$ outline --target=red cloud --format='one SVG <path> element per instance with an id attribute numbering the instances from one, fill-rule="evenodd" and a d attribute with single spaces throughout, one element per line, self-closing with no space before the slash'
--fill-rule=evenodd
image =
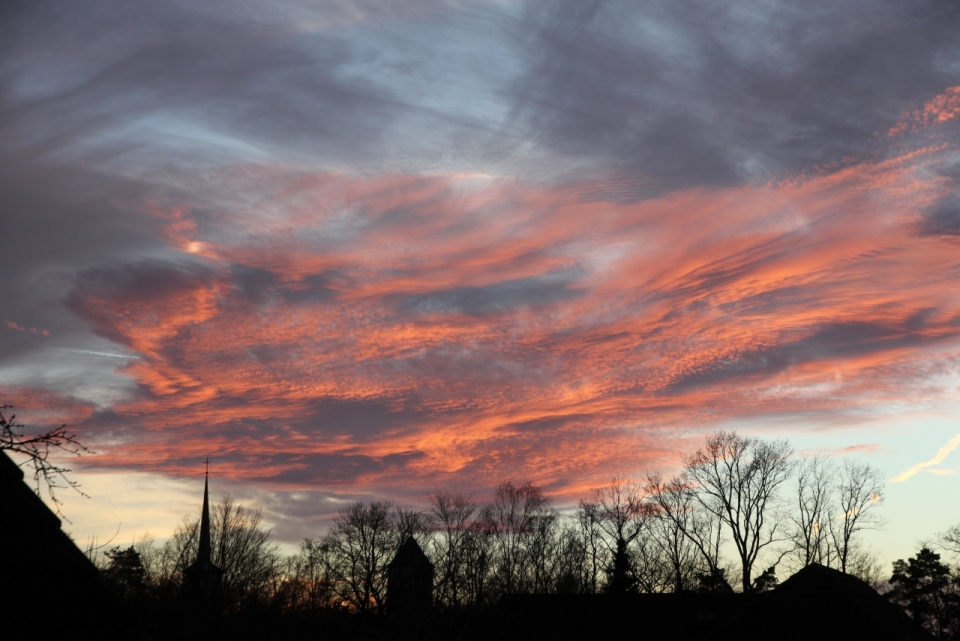
<path id="1" fill-rule="evenodd" d="M 901 134 L 908 130 L 914 130 L 923 129 L 952 120 L 960 116 L 960 86 L 946 88 L 943 93 L 925 103 L 923 108 L 904 115 L 898 123 L 888 131 L 888 136 L 893 137 Z"/>
<path id="2" fill-rule="evenodd" d="M 531 478 L 566 496 L 613 474 L 674 465 L 688 435 L 724 420 L 796 413 L 834 412 L 892 402 L 910 402 L 930 392 L 960 333 L 955 246 L 944 239 L 914 234 L 916 213 L 942 196 L 942 183 L 923 168 L 938 161 L 940 150 L 932 149 L 779 184 L 714 191 L 691 191 L 625 205 L 582 198 L 593 186 L 555 188 L 505 181 L 390 175 L 367 178 L 329 174 L 294 176 L 264 173 L 271 195 L 252 208 L 239 201 L 202 229 L 186 222 L 188 205 L 167 208 L 170 246 L 187 254 L 191 243 L 203 243 L 202 257 L 178 264 L 157 262 L 87 273 L 78 281 L 68 303 L 101 333 L 141 355 L 123 370 L 139 385 L 139 393 L 111 409 L 80 421 L 111 436 L 96 464 L 182 472 L 186 463 L 210 454 L 222 460 L 221 473 L 290 485 L 435 487 L 442 483 L 492 484 L 505 477 Z M 227 173 L 221 177 L 225 193 L 236 187 Z"/>
<path id="3" fill-rule="evenodd" d="M 7 320 L 6 324 L 8 328 L 16 331 L 23 332 L 27 331 L 28 332 L 45 336 L 49 336 L 50 334 L 49 330 L 44 330 L 36 328 L 30 328 L 24 327 L 12 321 Z"/>

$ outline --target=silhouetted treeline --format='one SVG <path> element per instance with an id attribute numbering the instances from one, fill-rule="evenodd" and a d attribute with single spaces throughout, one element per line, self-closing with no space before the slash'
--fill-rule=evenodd
<path id="1" fill-rule="evenodd" d="M 211 511 L 213 562 L 223 570 L 223 612 L 239 621 L 269 620 L 310 627 L 320 618 L 335 629 L 377 619 L 387 601 L 387 567 L 402 542 L 412 535 L 434 565 L 434 612 L 438 620 L 462 627 L 505 594 L 610 594 L 682 592 L 761 592 L 774 588 L 781 577 L 815 562 L 860 577 L 890 597 L 940 638 L 958 638 L 958 580 L 951 570 L 926 548 L 908 562 L 897 561 L 892 575 L 885 575 L 874 554 L 860 541 L 863 530 L 882 526 L 877 511 L 883 500 L 883 479 L 878 471 L 864 463 L 817 457 L 797 458 L 787 443 L 720 432 L 708 437 L 703 447 L 683 459 L 682 472 L 672 479 L 653 473 L 641 479 L 616 478 L 571 509 L 557 510 L 539 487 L 530 483 L 502 482 L 489 503 L 457 491 L 439 490 L 429 495 L 427 508 L 415 511 L 386 502 L 355 503 L 341 510 L 329 532 L 303 541 L 294 555 L 282 556 L 260 514 L 224 497 Z M 164 612 L 176 610 L 184 569 L 196 559 L 199 517 L 185 517 L 172 538 L 161 545 L 146 539 L 127 549 L 112 548 L 100 561 L 104 580 L 143 618 L 163 619 Z M 960 553 L 959 529 L 942 537 L 942 543 Z"/>

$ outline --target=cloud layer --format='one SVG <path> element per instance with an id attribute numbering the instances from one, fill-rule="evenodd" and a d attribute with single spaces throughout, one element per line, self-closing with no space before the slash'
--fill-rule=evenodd
<path id="1" fill-rule="evenodd" d="M 384 13 L 377 4 L 343 2 L 259 10 L 255 4 L 84 9 L 11 4 L 0 32 L 0 188 L 7 195 L 2 225 L 12 242 L 0 280 L 5 303 L 0 332 L 0 391 L 28 418 L 69 421 L 99 452 L 87 465 L 185 475 L 210 455 L 222 476 L 276 490 L 413 495 L 440 486 L 488 488 L 506 477 L 534 479 L 556 494 L 574 495 L 618 472 L 672 465 L 682 437 L 729 421 L 805 417 L 827 425 L 942 399 L 952 388 L 960 353 L 960 187 L 957 10 L 945 3 L 876 3 L 856 5 L 761 3 L 727 10 L 691 2 L 643 7 L 630 3 L 421 3 Z"/>

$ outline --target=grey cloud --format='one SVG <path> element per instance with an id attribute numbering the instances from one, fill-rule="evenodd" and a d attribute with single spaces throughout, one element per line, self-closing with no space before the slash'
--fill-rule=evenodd
<path id="1" fill-rule="evenodd" d="M 798 340 L 760 349 L 731 359 L 715 362 L 706 368 L 677 380 L 665 389 L 666 394 L 681 394 L 690 390 L 747 377 L 771 376 L 796 365 L 823 359 L 835 359 L 873 353 L 880 353 L 905 347 L 916 346 L 930 340 L 943 341 L 956 338 L 956 331 L 947 336 L 940 335 L 935 339 L 926 339 L 918 330 L 923 327 L 933 310 L 923 310 L 913 316 L 902 326 L 893 326 L 870 322 L 843 322 L 827 323 L 810 336 Z"/>
<path id="2" fill-rule="evenodd" d="M 586 414 L 569 414 L 560 416 L 547 416 L 535 419 L 506 424 L 499 430 L 506 433 L 519 433 L 528 432 L 543 435 L 554 434 L 563 429 L 572 426 L 588 424 L 593 417 Z"/>
<path id="3" fill-rule="evenodd" d="M 136 262 L 102 266 L 83 271 L 77 274 L 74 288 L 67 299 L 67 304 L 83 310 L 84 300 L 88 295 L 119 302 L 148 302 L 195 288 L 208 286 L 217 278 L 214 271 L 198 263 L 181 263 L 159 260 L 144 260 Z"/>
<path id="4" fill-rule="evenodd" d="M 268 301 L 273 297 L 278 297 L 288 303 L 326 302 L 337 297 L 337 291 L 333 286 L 338 275 L 331 273 L 320 273 L 307 275 L 298 282 L 292 284 L 283 282 L 277 274 L 266 269 L 238 264 L 233 264 L 230 269 L 230 279 L 243 299 L 256 303 Z"/>
<path id="5" fill-rule="evenodd" d="M 119 332 L 115 325 L 115 318 L 105 305 L 122 306 L 132 303 L 149 303 L 193 289 L 207 287 L 216 280 L 217 276 L 211 269 L 196 263 L 177 263 L 159 260 L 146 260 L 137 262 L 101 266 L 79 272 L 74 278 L 73 287 L 63 302 L 70 310 L 93 324 L 95 334 L 128 346 L 128 337 Z"/>
<path id="6" fill-rule="evenodd" d="M 934 170 L 941 179 L 952 187 L 950 191 L 941 197 L 930 207 L 920 213 L 920 217 L 915 230 L 921 235 L 934 236 L 960 236 L 960 157 L 952 153 L 937 165 Z M 941 128 L 956 133 L 960 133 L 960 122 L 954 121 Z"/>
<path id="7" fill-rule="evenodd" d="M 944 199 L 930 212 L 925 215 L 919 225 L 919 232 L 924 235 L 945 236 L 960 236 L 960 194 L 950 196 Z"/>
<path id="8" fill-rule="evenodd" d="M 531 3 L 521 39 L 532 63 L 525 75 L 510 88 L 516 116 L 526 120 L 528 137 L 566 155 L 591 159 L 610 169 L 659 182 L 662 190 L 768 179 L 851 156 L 870 158 L 886 151 L 885 133 L 909 109 L 914 109 L 955 82 L 960 45 L 960 5 L 929 0 L 913 3 L 892 2 L 720 3 L 685 1 L 665 3 L 571 2 Z"/>
<path id="9" fill-rule="evenodd" d="M 137 254 L 146 254 L 160 250 L 163 244 L 156 236 L 156 222 L 141 211 L 124 206 L 124 202 L 135 198 L 142 186 L 134 181 L 108 176 L 79 167 L 59 166 L 43 167 L 0 151 L 0 228 L 4 243 L 3 267 L 0 271 L 0 297 L 3 309 L 0 320 L 0 360 L 15 359 L 52 344 L 77 347 L 84 342 L 85 324 L 62 306 L 61 299 L 74 286 L 76 273 L 107 263 L 122 262 Z M 26 327 L 50 331 L 49 336 L 8 330 L 7 321 Z"/>
<path id="10" fill-rule="evenodd" d="M 590 199 L 636 200 L 680 188 L 763 180 L 852 156 L 869 157 L 887 152 L 886 130 L 903 114 L 955 82 L 960 46 L 953 35 L 960 29 L 960 10 L 954 2 L 899 2 L 719 4 L 689 0 L 669 3 L 585 2 L 531 2 L 518 20 L 512 8 L 498 5 L 478 9 L 427 2 L 398 10 L 350 9 L 364 21 L 344 24 L 343 2 L 321 10 L 338 30 L 297 30 L 297 14 L 309 25 L 313 10 L 282 2 L 266 13 L 223 4 L 21 4 L 0 29 L 0 126 L 5 148 L 38 158 L 73 145 L 75 155 L 143 154 L 138 158 L 172 157 L 170 145 L 191 163 L 210 153 L 218 162 L 246 153 L 302 154 L 314 162 L 356 167 L 489 169 L 509 165 L 515 172 L 554 175 L 575 166 Z M 248 145 L 240 151 L 211 133 Z M 165 126 L 146 116 L 174 119 Z"/>
<path id="11" fill-rule="evenodd" d="M 279 476 L 259 477 L 259 480 L 296 485 L 318 485 L 328 487 L 350 484 L 359 478 L 373 474 L 380 475 L 386 473 L 392 468 L 404 468 L 407 464 L 423 457 L 422 451 L 392 454 L 379 458 L 362 455 L 339 454 L 331 455 L 320 454 L 272 456 L 266 463 L 283 465 L 284 470 Z M 252 475 L 256 477 L 255 470 Z"/>
<path id="12" fill-rule="evenodd" d="M 160 112 L 229 136 L 240 135 L 249 143 L 296 149 L 335 149 L 340 158 L 354 156 L 378 140 L 392 113 L 401 107 L 388 92 L 349 70 L 364 53 L 351 50 L 349 40 L 322 33 L 296 33 L 288 27 L 231 15 L 228 4 L 203 8 L 192 5 L 117 2 L 62 5 L 34 3 L 16 15 L 0 33 L 7 65 L 0 79 L 0 117 L 8 148 L 40 150 L 90 142 L 90 137 L 130 126 L 155 127 L 156 123 L 137 120 Z M 216 147 L 219 143 L 181 126 L 181 133 L 165 132 L 170 143 L 177 136 L 199 136 L 198 147 Z M 163 135 L 156 135 L 150 144 L 163 144 Z"/>
<path id="13" fill-rule="evenodd" d="M 459 313 L 477 316 L 483 316 L 525 307 L 537 307 L 580 297 L 584 292 L 571 286 L 580 272 L 575 271 L 556 273 L 544 276 L 515 279 L 484 286 L 466 286 L 411 296 L 404 299 L 402 305 L 404 310 L 417 313 Z"/>
<path id="14" fill-rule="evenodd" d="M 351 435 L 361 440 L 369 440 L 382 433 L 416 425 L 422 414 L 414 400 L 409 400 L 402 409 L 398 409 L 397 404 L 389 399 L 352 400 L 346 399 L 320 398 L 309 403 L 304 411 L 309 418 L 301 419 L 299 428 L 306 433 L 333 435 Z"/>
<path id="15" fill-rule="evenodd" d="M 211 425 L 195 425 L 190 428 L 191 433 L 198 438 L 207 438 L 240 436 L 257 439 L 272 437 L 286 433 L 304 435 L 321 442 L 326 438 L 349 437 L 359 443 L 368 442 L 387 432 L 394 433 L 405 428 L 416 427 L 423 418 L 424 412 L 415 398 L 406 399 L 400 408 L 396 399 L 370 399 L 356 400 L 327 397 L 320 397 L 307 401 L 282 400 L 284 407 L 297 407 L 297 415 L 293 417 L 231 420 Z M 137 434 L 139 429 L 136 421 L 107 409 L 95 413 L 76 428 L 123 433 L 132 436 Z M 222 392 L 205 404 L 212 413 L 229 416 L 232 410 L 258 404 L 263 407 L 265 416 L 271 415 L 273 401 L 269 399 L 257 399 L 246 396 L 235 396 Z M 171 433 L 170 437 L 180 439 L 179 435 Z"/>

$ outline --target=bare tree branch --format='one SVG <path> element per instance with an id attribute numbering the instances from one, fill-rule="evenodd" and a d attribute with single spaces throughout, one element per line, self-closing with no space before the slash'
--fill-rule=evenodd
<path id="1" fill-rule="evenodd" d="M 694 491 L 694 497 L 700 506 L 717 517 L 727 527 L 741 562 L 743 591 L 753 591 L 752 570 L 760 552 L 766 547 L 781 540 L 777 531 L 780 524 L 777 513 L 780 487 L 790 474 L 792 449 L 786 441 L 771 441 L 741 436 L 733 432 L 717 432 L 708 437 L 706 446 L 685 459 L 684 479 Z"/>
<path id="2" fill-rule="evenodd" d="M 57 514 L 69 522 L 61 511 L 62 501 L 55 495 L 58 489 L 71 488 L 86 499 L 90 497 L 80 489 L 80 484 L 67 476 L 72 470 L 50 459 L 51 455 L 60 452 L 78 456 L 93 453 L 87 447 L 80 443 L 76 436 L 67 432 L 66 424 L 32 437 L 25 437 L 22 431 L 25 426 L 15 422 L 16 414 L 4 416 L 3 411 L 13 409 L 12 405 L 1 405 L 0 410 L 0 449 L 28 458 L 25 462 L 17 465 L 30 465 L 33 470 L 33 478 L 36 495 L 41 496 L 41 486 L 45 485 L 50 500 Z"/>
<path id="3" fill-rule="evenodd" d="M 847 573 L 852 549 L 852 541 L 857 532 L 867 529 L 876 529 L 883 526 L 883 522 L 873 509 L 883 502 L 884 477 L 880 471 L 866 463 L 849 460 L 844 460 L 839 476 L 837 491 L 839 514 L 831 521 L 831 541 L 837 554 L 841 571 Z"/>

